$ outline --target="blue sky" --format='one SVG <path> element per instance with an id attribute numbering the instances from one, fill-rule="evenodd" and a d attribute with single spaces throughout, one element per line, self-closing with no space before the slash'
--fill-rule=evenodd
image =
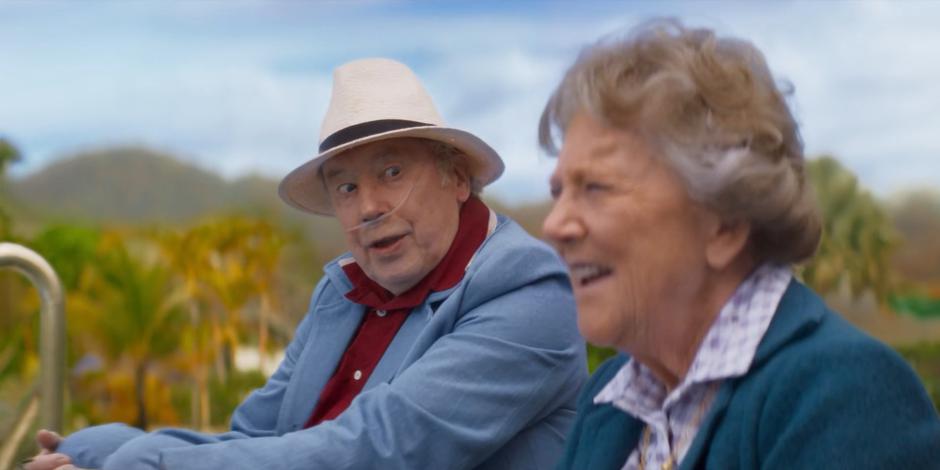
<path id="1" fill-rule="evenodd" d="M 546 179 L 555 163 L 538 151 L 535 127 L 544 102 L 580 48 L 604 34 L 623 30 L 653 16 L 676 16 L 692 26 L 705 26 L 750 40 L 763 50 L 775 75 L 795 85 L 794 107 L 809 154 L 832 153 L 858 174 L 863 184 L 882 197 L 913 187 L 940 187 L 940 1 L 731 2 L 702 0 L 681 2 L 493 1 L 455 2 L 241 2 L 235 1 L 37 2 L 0 0 L 0 134 L 14 140 L 27 159 L 12 170 L 19 177 L 78 150 L 136 143 L 164 150 L 230 177 L 256 172 L 278 178 L 316 152 L 321 117 L 328 103 L 332 69 L 347 60 L 381 55 L 407 62 L 423 80 L 448 123 L 478 134 L 499 151 L 508 165 L 505 175 L 488 191 L 513 203 L 546 198 Z"/>

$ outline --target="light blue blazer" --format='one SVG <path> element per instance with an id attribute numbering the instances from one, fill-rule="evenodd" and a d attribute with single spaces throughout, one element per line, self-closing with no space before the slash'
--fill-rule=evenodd
<path id="1" fill-rule="evenodd" d="M 305 430 L 301 429 L 366 311 L 343 296 L 352 287 L 336 260 L 325 266 L 325 275 L 314 291 L 309 311 L 298 328 L 282 363 L 263 388 L 254 391 L 234 412 L 230 432 L 217 436 L 176 429 L 157 432 L 196 444 L 159 450 L 160 467 L 174 470 L 205 469 L 467 469 L 471 468 L 540 469 L 553 467 L 563 450 L 564 439 L 574 419 L 576 397 L 587 376 L 584 345 L 577 331 L 575 308 L 565 268 L 552 250 L 505 217 L 493 217 L 494 230 L 474 256 L 461 283 L 449 290 L 434 293 L 411 313 L 365 385 L 364 390 L 338 418 Z"/>

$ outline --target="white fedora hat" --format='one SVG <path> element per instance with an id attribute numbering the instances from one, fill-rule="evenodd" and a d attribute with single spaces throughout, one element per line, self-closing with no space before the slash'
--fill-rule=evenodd
<path id="1" fill-rule="evenodd" d="M 321 167 L 326 160 L 344 151 L 360 145 L 384 139 L 407 137 L 430 139 L 448 144 L 460 150 L 468 159 L 468 168 L 475 183 L 482 187 L 497 179 L 503 173 L 504 165 L 497 152 L 482 140 L 468 132 L 446 126 L 425 89 L 412 71 L 405 65 L 389 59 L 373 58 L 346 63 L 334 71 L 331 101 L 321 127 L 318 155 L 289 173 L 279 185 L 278 193 L 287 204 L 304 211 L 325 215 L 333 215 L 328 194 L 319 173 Z"/>

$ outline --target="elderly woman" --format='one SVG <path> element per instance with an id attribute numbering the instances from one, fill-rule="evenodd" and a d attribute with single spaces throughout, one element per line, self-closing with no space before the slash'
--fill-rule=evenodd
<path id="1" fill-rule="evenodd" d="M 790 265 L 812 257 L 821 236 L 820 220 L 804 170 L 804 159 L 797 125 L 759 50 L 746 41 L 719 37 L 706 29 L 688 29 L 673 21 L 656 21 L 640 27 L 625 38 L 604 40 L 585 49 L 568 71 L 543 112 L 539 133 L 543 148 L 560 156 L 550 184 L 554 203 L 543 229 L 567 263 L 577 299 L 579 331 L 593 344 L 617 348 L 622 354 L 602 364 L 582 393 L 577 418 L 560 468 L 598 469 L 669 468 L 940 468 L 940 419 L 914 373 L 893 351 L 849 325 L 793 276 Z M 560 152 L 554 139 L 562 137 Z"/>

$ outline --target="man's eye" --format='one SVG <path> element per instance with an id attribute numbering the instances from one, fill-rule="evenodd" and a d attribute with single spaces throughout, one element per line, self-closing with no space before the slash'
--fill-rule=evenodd
<path id="1" fill-rule="evenodd" d="M 609 186 L 601 183 L 593 182 L 587 182 L 584 186 L 585 191 L 590 192 L 588 193 L 595 192 L 600 192 L 609 189 Z"/>
<path id="2" fill-rule="evenodd" d="M 349 194 L 355 191 L 356 185 L 352 183 L 344 183 L 337 186 L 337 192 L 344 195 Z"/>
<path id="3" fill-rule="evenodd" d="M 392 178 L 396 177 L 401 174 L 401 168 L 398 166 L 389 166 L 391 167 L 387 167 L 384 171 L 384 176 Z"/>
<path id="4" fill-rule="evenodd" d="M 556 185 L 552 184 L 554 185 L 550 185 L 550 194 L 552 199 L 556 200 L 560 197 L 562 190 L 561 186 L 560 185 Z"/>

